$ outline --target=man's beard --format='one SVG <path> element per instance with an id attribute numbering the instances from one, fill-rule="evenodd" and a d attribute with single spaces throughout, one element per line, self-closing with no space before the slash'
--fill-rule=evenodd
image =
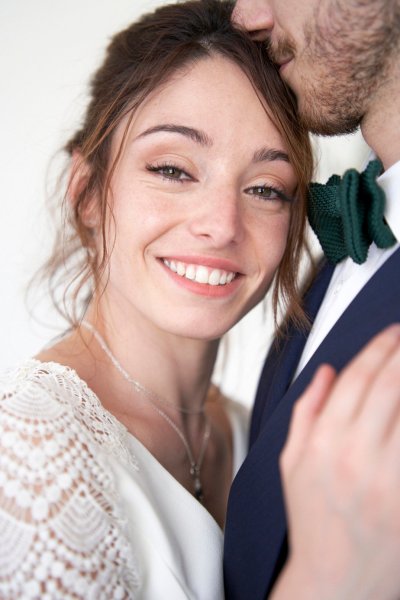
<path id="1" fill-rule="evenodd" d="M 312 132 L 321 135 L 336 135 L 354 132 L 358 128 L 370 106 L 374 97 L 387 76 L 388 68 L 398 50 L 400 35 L 400 3 L 396 0 L 360 0 L 356 1 L 342 0 L 335 2 L 331 0 L 329 4 L 322 2 L 316 10 L 313 20 L 306 27 L 304 31 L 305 47 L 299 50 L 292 39 L 284 38 L 279 40 L 273 45 L 269 43 L 269 50 L 272 60 L 279 63 L 290 58 L 295 59 L 291 69 L 303 69 L 298 74 L 295 92 L 298 100 L 300 118 L 306 128 Z"/>

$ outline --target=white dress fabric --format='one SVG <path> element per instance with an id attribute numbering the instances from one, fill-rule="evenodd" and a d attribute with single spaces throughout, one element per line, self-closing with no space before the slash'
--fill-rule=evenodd
<path id="1" fill-rule="evenodd" d="M 31 358 L 15 369 L 7 371 L 0 379 L 0 598 L 6 600 L 37 598 L 41 600 L 68 599 L 102 600 L 123 599 L 219 600 L 223 598 L 222 561 L 223 532 L 208 511 L 182 486 L 174 479 L 136 438 L 102 406 L 98 398 L 73 370 L 56 363 L 42 363 Z M 247 446 L 247 410 L 239 404 L 227 401 L 226 406 L 232 427 L 234 446 L 234 475 L 244 458 Z"/>

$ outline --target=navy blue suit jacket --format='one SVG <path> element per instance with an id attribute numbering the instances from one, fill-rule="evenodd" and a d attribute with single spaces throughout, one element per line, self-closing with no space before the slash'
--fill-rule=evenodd
<path id="1" fill-rule="evenodd" d="M 286 524 L 278 462 L 278 458 L 285 441 L 293 405 L 308 384 L 318 366 L 324 362 L 331 363 L 338 371 L 365 345 L 372 336 L 393 322 L 400 322 L 400 248 L 384 264 L 359 293 L 339 319 L 308 363 L 291 386 L 292 379 L 306 340 L 306 335 L 292 330 L 284 341 L 277 346 L 272 346 L 264 366 L 259 385 L 253 414 L 249 454 L 234 481 L 229 498 L 225 538 L 224 568 L 226 595 L 227 600 L 261 600 L 266 598 L 286 558 Z M 334 269 L 328 265 L 321 270 L 305 301 L 312 321 L 315 317 Z"/>

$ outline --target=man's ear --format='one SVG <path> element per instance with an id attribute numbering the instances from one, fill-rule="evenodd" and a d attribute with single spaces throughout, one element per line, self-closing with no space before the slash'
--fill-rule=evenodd
<path id="1" fill-rule="evenodd" d="M 99 225 L 100 219 L 97 194 L 92 190 L 88 189 L 89 180 L 91 175 L 91 169 L 88 163 L 84 159 L 79 150 L 74 150 L 72 155 L 68 187 L 68 197 L 71 207 L 75 210 L 77 209 L 83 224 L 89 228 L 95 228 Z"/>

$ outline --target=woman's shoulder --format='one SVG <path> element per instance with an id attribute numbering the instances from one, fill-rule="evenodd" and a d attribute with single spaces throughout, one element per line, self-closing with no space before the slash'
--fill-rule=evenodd
<path id="1" fill-rule="evenodd" d="M 126 449 L 124 441 L 126 437 L 126 428 L 109 413 L 104 408 L 98 398 L 74 370 L 67 366 L 54 362 L 44 362 L 34 359 L 28 359 L 0 374 L 0 430 L 5 428 L 30 435 L 34 428 L 40 439 L 52 437 L 72 436 L 85 444 L 101 446 L 104 450 L 108 449 L 132 464 L 136 463 Z"/>
<path id="2" fill-rule="evenodd" d="M 77 380 L 72 377 L 69 368 L 53 362 L 45 363 L 32 358 L 24 361 L 0 373 L 0 395 L 1 409 L 8 405 L 24 399 L 25 403 L 19 407 L 29 413 L 34 404 L 35 413 L 40 413 L 42 409 L 52 406 L 68 404 L 71 397 L 72 388 L 76 388 Z"/>
<path id="3" fill-rule="evenodd" d="M 34 359 L 29 359 L 13 367 L 8 369 L 0 374 L 0 423 L 22 432 L 25 427 L 28 432 L 32 421 L 43 423 L 41 429 L 44 434 L 46 428 L 61 418 L 63 414 L 68 413 L 71 396 L 65 370 L 60 365 L 52 364 L 44 364 Z"/>
<path id="4" fill-rule="evenodd" d="M 85 404 L 87 395 L 84 382 L 77 377 L 69 368 L 54 362 L 44 363 L 35 359 L 29 359 L 3 372 L 0 376 L 0 422 L 13 422 L 16 428 L 23 430 L 25 425 L 28 430 L 32 420 L 38 425 L 38 433 L 49 434 L 57 422 L 75 421 L 79 422 L 80 407 Z"/>
<path id="5" fill-rule="evenodd" d="M 0 594 L 1 598 L 39 597 L 41 590 L 53 597 L 89 598 L 94 588 L 109 598 L 117 587 L 127 590 L 136 588 L 135 563 L 126 537 L 124 516 L 119 505 L 114 475 L 106 453 L 100 451 L 98 435 L 106 437 L 111 428 L 101 417 L 101 411 L 81 380 L 67 368 L 55 363 L 45 363 L 32 359 L 0 374 L 0 527 L 4 552 L 0 554 Z M 107 566 L 105 558 L 112 554 L 113 558 Z M 133 576 L 125 576 L 129 569 Z M 109 596 L 104 590 L 108 586 Z"/>
<path id="6" fill-rule="evenodd" d="M 46 388 L 51 384 L 54 388 L 55 383 L 58 387 L 67 388 L 67 382 L 75 381 L 75 385 L 78 380 L 81 386 L 85 383 L 80 380 L 74 371 L 67 366 L 53 361 L 46 362 L 33 358 L 28 358 L 17 364 L 7 368 L 0 373 L 0 385 L 2 391 L 6 389 L 13 390 L 15 392 L 39 387 Z"/>

